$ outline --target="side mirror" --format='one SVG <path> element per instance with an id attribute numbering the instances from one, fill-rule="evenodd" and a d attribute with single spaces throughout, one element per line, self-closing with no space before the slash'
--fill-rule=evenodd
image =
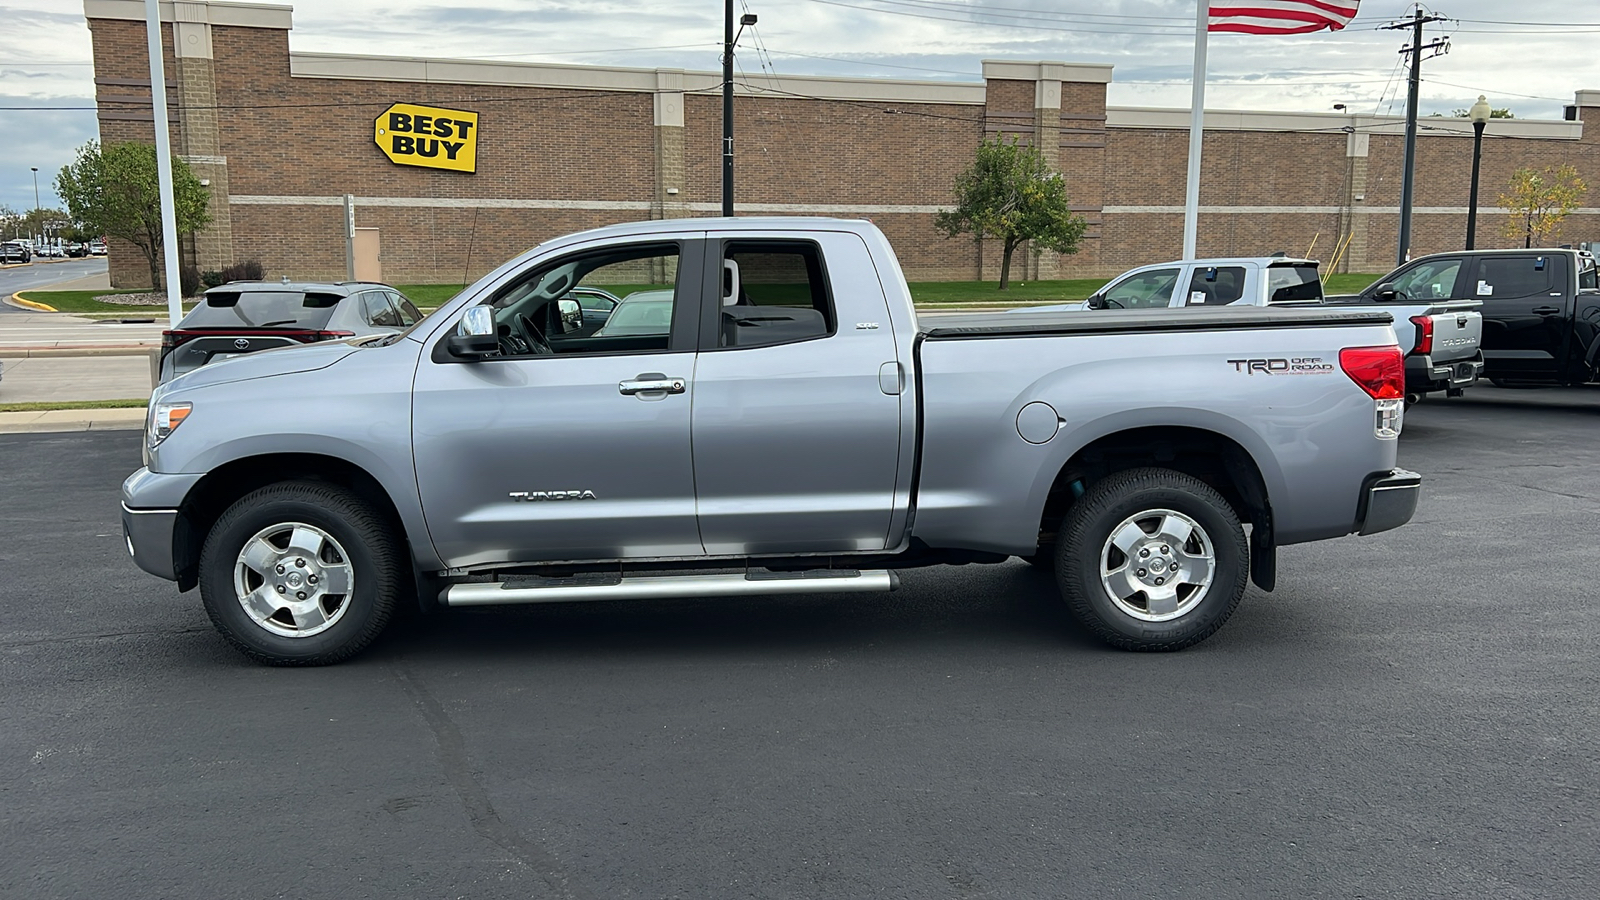
<path id="1" fill-rule="evenodd" d="M 1398 296 L 1398 292 L 1392 282 L 1384 282 L 1375 289 L 1373 295 L 1374 299 L 1381 301 L 1391 301 L 1396 300 Z"/>
<path id="2" fill-rule="evenodd" d="M 569 334 L 581 329 L 583 324 L 583 318 L 581 306 L 576 300 L 569 298 L 562 298 L 557 301 L 557 316 L 560 329 L 562 334 Z"/>
<path id="3" fill-rule="evenodd" d="M 1085 308 L 1093 310 L 1102 310 L 1108 308 L 1105 299 L 1101 294 L 1097 294 L 1089 296 L 1085 303 Z"/>
<path id="4" fill-rule="evenodd" d="M 499 352 L 499 344 L 492 306 L 480 305 L 467 309 L 457 327 L 457 333 L 447 338 L 447 348 L 452 355 L 463 358 L 473 359 Z"/>

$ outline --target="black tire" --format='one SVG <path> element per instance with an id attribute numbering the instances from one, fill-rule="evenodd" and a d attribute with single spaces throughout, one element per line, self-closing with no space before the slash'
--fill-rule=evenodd
<path id="1" fill-rule="evenodd" d="M 1062 596 L 1072 614 L 1101 641 L 1121 649 L 1135 651 L 1176 651 L 1199 643 L 1220 628 L 1232 614 L 1243 595 L 1248 578 L 1248 548 L 1240 519 L 1219 492 L 1192 476 L 1164 468 L 1142 468 L 1117 473 L 1092 484 L 1082 498 L 1070 508 L 1059 533 L 1056 550 L 1056 571 Z M 1156 607 L 1144 593 L 1118 600 L 1102 581 L 1102 563 L 1119 557 L 1108 546 L 1113 534 L 1133 517 L 1161 510 L 1177 512 L 1199 528 L 1190 544 L 1177 547 L 1179 559 L 1192 546 L 1196 557 L 1209 544 L 1212 574 L 1203 590 L 1176 577 L 1178 596 L 1171 611 Z M 1149 538 L 1156 543 L 1151 572 L 1167 547 L 1159 538 Z M 1164 621 L 1147 621 L 1147 617 L 1173 615 Z M 1142 611 L 1134 606 L 1144 596 L 1147 607 Z"/>
<path id="2" fill-rule="evenodd" d="M 402 543 L 387 520 L 352 492 L 336 486 L 313 482 L 287 482 L 266 486 L 243 497 L 226 510 L 208 532 L 199 562 L 199 588 L 207 611 L 215 627 L 232 646 L 258 662 L 275 666 L 318 666 L 339 663 L 361 652 L 382 632 L 410 578 Z M 248 613 L 236 588 L 235 577 L 246 542 L 286 523 L 303 523 L 331 537 L 328 567 L 345 569 L 352 588 L 345 594 L 330 593 L 326 602 L 334 604 L 333 613 L 322 612 L 330 622 L 321 632 L 298 635 L 275 633 L 273 618 L 261 625 Z M 283 609 L 275 626 L 279 630 L 293 629 L 298 620 Z"/>

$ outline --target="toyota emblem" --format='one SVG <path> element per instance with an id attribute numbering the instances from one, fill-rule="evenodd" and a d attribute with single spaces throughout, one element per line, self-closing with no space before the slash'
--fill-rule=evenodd
<path id="1" fill-rule="evenodd" d="M 248 339 L 240 338 L 234 341 L 234 345 L 237 350 L 247 350 L 250 345 L 250 341 Z"/>

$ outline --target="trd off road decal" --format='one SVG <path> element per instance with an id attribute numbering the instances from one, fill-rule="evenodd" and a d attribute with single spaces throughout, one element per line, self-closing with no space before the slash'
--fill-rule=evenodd
<path id="1" fill-rule="evenodd" d="M 1320 358 L 1257 358 L 1255 359 L 1230 359 L 1226 361 L 1237 371 L 1253 376 L 1257 374 L 1268 375 L 1305 375 L 1333 373 L 1336 367 Z"/>

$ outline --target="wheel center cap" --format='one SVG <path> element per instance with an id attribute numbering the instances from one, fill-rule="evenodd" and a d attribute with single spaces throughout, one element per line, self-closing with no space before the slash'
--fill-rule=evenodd
<path id="1" fill-rule="evenodd" d="M 303 584 L 304 580 L 303 576 L 298 572 L 292 572 L 287 576 L 286 581 L 289 587 L 294 588 L 298 588 Z"/>
<path id="2" fill-rule="evenodd" d="M 1159 574 L 1164 572 L 1167 567 L 1167 563 L 1159 557 L 1151 560 L 1148 567 L 1150 571 Z"/>

